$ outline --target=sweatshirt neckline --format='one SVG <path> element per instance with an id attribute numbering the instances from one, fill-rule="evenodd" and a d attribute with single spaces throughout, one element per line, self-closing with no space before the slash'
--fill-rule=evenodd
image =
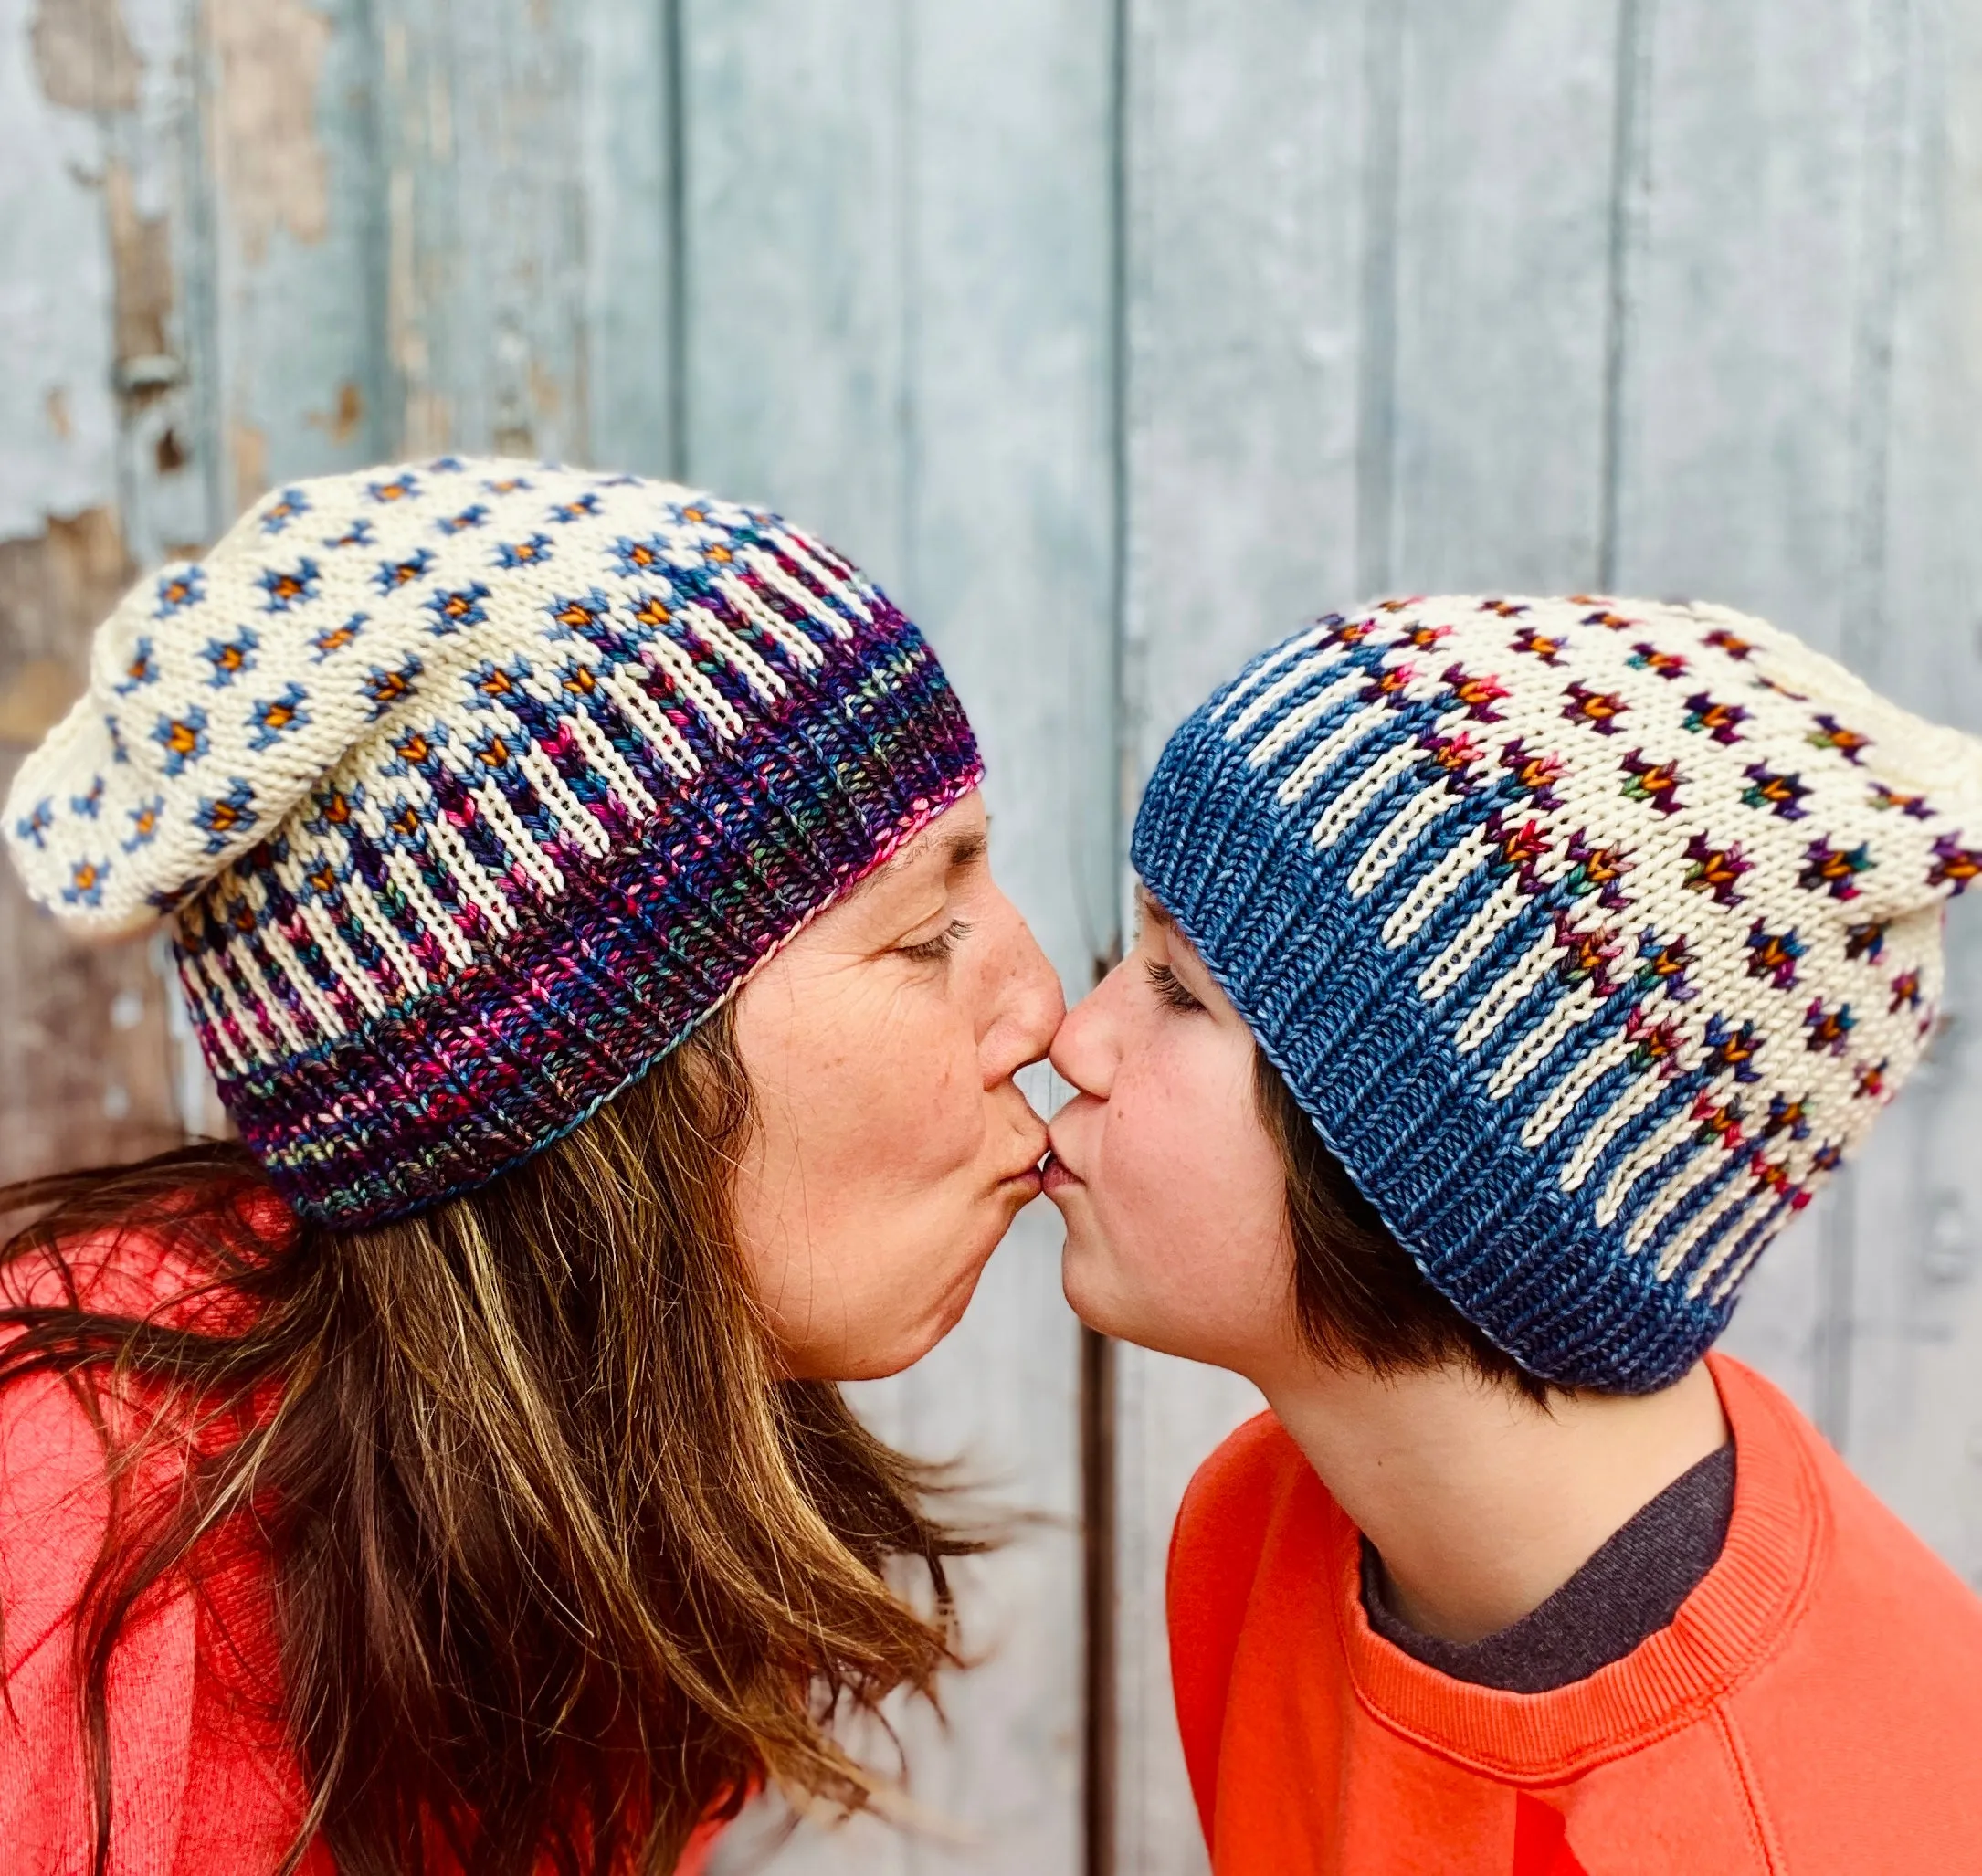
<path id="1" fill-rule="evenodd" d="M 1331 1578 L 1338 1632 L 1357 1698 L 1376 1721 L 1423 1746 L 1506 1780 L 1541 1782 L 1574 1776 L 1691 1723 L 1775 1651 L 1799 1614 L 1829 1533 L 1824 1501 L 1792 1408 L 1763 1380 L 1732 1359 L 1707 1357 L 1732 1433 L 1737 1475 L 1732 1515 L 1721 1555 L 1665 1628 L 1587 1679 L 1541 1693 L 1511 1692 L 1458 1681 L 1414 1659 L 1372 1630 L 1361 1600 L 1359 1533 L 1339 1511 L 1331 1523 Z"/>

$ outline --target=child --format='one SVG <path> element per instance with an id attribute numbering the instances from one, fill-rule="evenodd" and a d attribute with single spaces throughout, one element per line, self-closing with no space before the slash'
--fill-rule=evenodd
<path id="1" fill-rule="evenodd" d="M 1258 659 L 1171 740 L 1142 805 L 1133 847 L 1144 912 L 1135 952 L 1062 1026 L 1052 1059 L 1079 1094 L 1056 1120 L 1047 1188 L 1067 1218 L 1067 1295 L 1096 1329 L 1247 1375 L 1271 1403 L 1199 1469 L 1172 1543 L 1168 1615 L 1178 1722 L 1214 1867 L 1220 1876 L 1382 1871 L 1542 1876 L 1982 1870 L 1982 1605 L 1865 1491 L 1777 1390 L 1711 1347 L 1756 1255 L 1857 1144 L 1919 1055 L 1935 1019 L 1943 905 L 1982 869 L 1982 749 L 1907 715 L 1777 629 L 1712 606 L 1571 601 L 1409 600 L 1323 621 Z"/>

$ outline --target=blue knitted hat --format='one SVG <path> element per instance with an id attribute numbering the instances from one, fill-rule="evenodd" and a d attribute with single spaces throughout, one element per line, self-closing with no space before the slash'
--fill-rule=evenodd
<path id="1" fill-rule="evenodd" d="M 1943 905 L 1982 869 L 1982 744 L 1910 716 L 1783 631 L 1716 606 L 1573 600 L 1408 599 L 1326 618 L 1259 658 L 1186 721 L 1165 750 L 1137 817 L 1132 857 L 1144 882 L 1199 952 L 1330 1146 L 1439 1291 L 1527 1370 L 1562 1386 L 1648 1391 L 1682 1375 L 1724 1328 L 1753 1259 L 1861 1140 L 1924 1047 L 1940 986 Z"/>

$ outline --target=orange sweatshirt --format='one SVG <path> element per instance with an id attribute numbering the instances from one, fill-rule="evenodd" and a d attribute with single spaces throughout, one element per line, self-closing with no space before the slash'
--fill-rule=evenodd
<path id="1" fill-rule="evenodd" d="M 1197 1471 L 1179 1514 L 1169 1565 L 1169 1628 L 1177 1713 L 1194 1792 L 1218 1876 L 1883 1876 L 1982 1873 L 1982 1604 L 1856 1480 L 1783 1396 L 1740 1363 L 1709 1357 L 1736 1447 L 1735 1504 L 1723 1554 L 1668 1627 L 1588 1679 L 1540 1695 L 1506 1692 L 1454 1680 L 1415 1660 L 1371 1631 L 1360 1599 L 1358 1533 L 1276 1419 L 1265 1414 L 1241 1428 Z"/>

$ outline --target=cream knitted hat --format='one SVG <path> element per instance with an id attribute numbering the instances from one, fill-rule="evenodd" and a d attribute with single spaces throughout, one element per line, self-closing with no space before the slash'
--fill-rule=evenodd
<path id="1" fill-rule="evenodd" d="M 182 983 L 223 1101 L 284 1195 L 302 1212 L 345 1226 L 385 1218 L 480 1184 L 563 1133 L 676 1044 L 798 925 L 981 778 L 979 756 L 962 711 L 917 630 L 848 563 L 778 517 L 669 485 L 541 465 L 452 458 L 296 484 L 264 499 L 199 563 L 172 564 L 133 590 L 97 635 L 88 692 L 17 774 L 5 816 L 12 854 L 32 894 L 79 930 L 125 933 L 172 914 Z"/>
<path id="2" fill-rule="evenodd" d="M 1194 714 L 1165 749 L 1137 818 L 1133 863 L 1228 993 L 1333 1150 L 1436 1288 L 1534 1374 L 1566 1385 L 1648 1389 L 1682 1374 L 1724 1324 L 1752 1259 L 1861 1138 L 1921 1054 L 1941 987 L 1943 907 L 1982 870 L 1982 744 L 1913 717 L 1786 633 L 1722 607 L 1581 598 L 1410 598 L 1326 618 L 1257 659 Z"/>

